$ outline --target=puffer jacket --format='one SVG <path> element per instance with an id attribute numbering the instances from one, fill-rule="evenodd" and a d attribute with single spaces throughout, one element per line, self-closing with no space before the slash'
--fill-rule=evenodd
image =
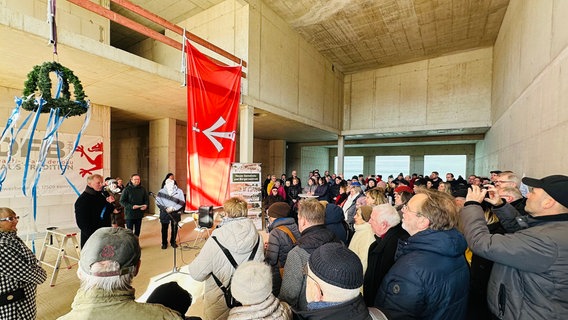
<path id="1" fill-rule="evenodd" d="M 268 245 L 266 251 L 265 258 L 265 262 L 271 266 L 272 271 L 273 293 L 277 296 L 280 290 L 281 280 L 280 271 L 285 265 L 289 251 L 293 248 L 300 237 L 300 233 L 298 227 L 293 218 L 285 217 L 287 218 L 278 218 L 268 227 L 269 233 Z M 294 243 L 287 233 L 279 229 L 282 226 L 288 228 L 295 238 Z"/>
<path id="2" fill-rule="evenodd" d="M 204 319 L 226 319 L 229 313 L 229 309 L 226 305 L 223 294 L 211 275 L 212 272 L 225 286 L 227 286 L 235 270 L 221 249 L 212 237 L 215 236 L 222 245 L 229 250 L 234 259 L 239 265 L 248 259 L 255 245 L 260 241 L 254 261 L 264 261 L 264 254 L 262 248 L 263 244 L 254 224 L 249 218 L 225 219 L 223 226 L 214 230 L 209 238 L 204 245 L 199 254 L 189 266 L 189 274 L 197 281 L 205 281 L 204 292 L 204 300 L 205 310 Z"/>
<path id="3" fill-rule="evenodd" d="M 253 305 L 248 305 L 232 308 L 229 314 L 228 320 L 244 320 L 257 319 L 292 320 L 292 312 L 290 307 L 287 303 L 279 301 L 275 296 L 271 294 L 261 303 Z"/>
<path id="4" fill-rule="evenodd" d="M 467 245 L 463 235 L 455 229 L 440 231 L 428 229 L 411 236 L 406 242 L 399 242 L 399 247 L 397 251 L 397 260 L 383 280 L 377 298 L 378 308 L 384 312 L 389 319 L 450 319 L 454 320 L 465 319 L 467 310 L 469 282 L 469 270 L 464 255 Z"/>
<path id="5" fill-rule="evenodd" d="M 93 289 L 86 291 L 79 289 L 72 304 L 72 310 L 65 315 L 61 316 L 58 320 L 93 319 L 135 319 L 178 320 L 183 319 L 179 313 L 159 304 L 143 303 L 139 303 L 134 300 L 134 289 L 126 290 L 116 290 L 112 292 L 108 292 L 100 289 Z"/>
<path id="6" fill-rule="evenodd" d="M 568 319 L 568 213 L 541 217 L 523 216 L 528 228 L 504 235 L 489 233 L 481 207 L 467 202 L 460 216 L 466 238 L 471 249 L 474 253 L 484 258 L 494 261 L 493 267 L 488 285 L 488 302 L 491 312 L 497 316 L 502 312 L 502 319 Z M 501 219 L 510 220 L 519 214 L 510 204 L 493 208 L 493 212 Z M 499 305 L 500 297 L 505 304 Z"/>
<path id="7" fill-rule="evenodd" d="M 306 310 L 307 306 L 305 291 L 305 276 L 303 273 L 303 269 L 306 264 L 312 252 L 319 247 L 324 244 L 332 242 L 340 242 L 333 232 L 329 230 L 323 225 L 315 225 L 303 230 L 296 246 L 289 252 L 285 266 L 279 298 L 279 299 L 288 303 L 294 308 L 302 310 Z"/>

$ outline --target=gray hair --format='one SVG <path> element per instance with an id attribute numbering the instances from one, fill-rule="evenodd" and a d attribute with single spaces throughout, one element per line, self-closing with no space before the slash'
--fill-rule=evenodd
<path id="1" fill-rule="evenodd" d="M 372 215 L 376 213 L 377 215 L 377 222 L 381 222 L 386 221 L 389 226 L 389 228 L 395 226 L 401 222 L 401 218 L 397 211 L 394 207 L 389 204 L 382 204 L 380 205 L 374 206 L 372 211 Z"/>
<path id="2" fill-rule="evenodd" d="M 87 274 L 80 268 L 77 269 L 77 274 L 81 282 L 81 287 L 86 291 L 93 289 L 101 289 L 108 292 L 119 290 L 126 290 L 130 288 L 133 279 L 137 272 L 137 268 L 133 268 L 131 272 L 123 275 L 105 277 L 101 277 Z M 91 272 L 115 272 L 120 270 L 119 262 L 107 260 L 107 261 L 96 262 L 91 267 Z"/>

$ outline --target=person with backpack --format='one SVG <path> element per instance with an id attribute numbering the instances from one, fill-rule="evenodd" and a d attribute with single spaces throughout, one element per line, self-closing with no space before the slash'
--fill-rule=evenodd
<path id="1" fill-rule="evenodd" d="M 324 225 L 325 221 L 325 205 L 314 199 L 304 199 L 300 201 L 298 215 L 298 226 L 302 236 L 298 239 L 297 244 L 288 254 L 282 279 L 281 289 L 279 295 L 279 299 L 286 302 L 294 308 L 302 310 L 307 310 L 306 292 L 306 278 L 302 271 L 307 263 L 309 257 L 312 252 L 323 244 L 330 242 L 340 242 L 335 234 Z"/>
<path id="2" fill-rule="evenodd" d="M 279 202 L 271 205 L 268 210 L 269 224 L 268 228 L 269 234 L 268 242 L 265 255 L 265 262 L 272 267 L 272 293 L 277 297 L 279 293 L 281 284 L 281 279 L 288 252 L 293 248 L 300 237 L 300 233 L 297 225 L 292 217 L 289 217 L 290 211 L 290 207 L 287 203 Z"/>
<path id="3" fill-rule="evenodd" d="M 230 298 L 230 289 L 231 279 L 237 266 L 248 260 L 264 261 L 264 254 L 262 248 L 262 240 L 252 220 L 248 219 L 248 203 L 240 198 L 234 197 L 225 201 L 223 205 L 223 219 L 222 226 L 213 231 L 196 258 L 189 266 L 190 276 L 197 281 L 205 281 L 204 292 L 204 315 L 204 320 L 215 319 L 224 319 L 228 317 L 230 308 L 227 304 L 226 298 Z"/>

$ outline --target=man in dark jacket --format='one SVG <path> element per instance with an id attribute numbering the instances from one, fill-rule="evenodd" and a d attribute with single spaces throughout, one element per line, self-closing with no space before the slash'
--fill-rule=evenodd
<path id="1" fill-rule="evenodd" d="M 467 310 L 469 282 L 469 272 L 467 263 L 464 256 L 467 244 L 462 234 L 455 229 L 458 217 L 458 208 L 453 199 L 450 195 L 435 190 L 421 189 L 403 208 L 403 222 L 402 227 L 411 235 L 406 242 L 401 242 L 396 255 L 396 261 L 383 280 L 376 299 L 379 308 L 387 315 L 388 319 L 465 319 Z"/>
<path id="2" fill-rule="evenodd" d="M 501 199 L 495 190 L 490 188 L 489 198 L 485 198 L 487 191 L 473 186 L 467 196 L 467 201 L 460 217 L 468 243 L 474 253 L 494 262 L 487 290 L 489 308 L 494 315 L 504 319 L 568 319 L 568 276 L 566 266 L 568 262 L 568 182 L 568 176 L 560 175 L 553 175 L 541 179 L 523 178 L 522 182 L 533 189 L 527 194 L 526 210 L 529 214 L 522 217 L 515 208 Z M 490 233 L 486 225 L 483 212 L 479 204 L 485 200 L 493 205 L 493 211 L 499 218 L 507 232 L 515 231 L 504 235 Z M 513 227 L 515 221 L 520 227 Z"/>
<path id="3" fill-rule="evenodd" d="M 388 204 L 373 207 L 371 217 L 369 222 L 375 235 L 376 241 L 369 246 L 367 270 L 364 277 L 364 295 L 365 302 L 368 307 L 376 306 L 375 299 L 377 295 L 379 287 L 384 277 L 395 262 L 395 256 L 397 249 L 399 240 L 405 241 L 410 235 L 402 228 L 400 216 L 394 207 Z"/>
<path id="4" fill-rule="evenodd" d="M 139 174 L 132 174 L 130 182 L 131 182 L 124 190 L 120 200 L 121 205 L 125 208 L 126 227 L 133 231 L 137 237 L 140 235 L 140 231 L 142 220 L 144 213 L 148 207 L 149 200 L 148 197 L 148 192 L 141 185 L 141 179 Z"/>
<path id="5" fill-rule="evenodd" d="M 363 282 L 363 268 L 359 257 L 353 252 L 340 243 L 327 243 L 315 250 L 310 257 L 305 272 L 307 276 L 306 293 L 308 304 L 308 311 L 294 311 L 295 319 L 337 319 L 370 320 L 369 311 L 364 302 L 359 290 Z"/>
<path id="6" fill-rule="evenodd" d="M 306 286 L 306 278 L 302 271 L 306 265 L 309 257 L 317 248 L 326 243 L 339 241 L 333 232 L 327 229 L 324 224 L 325 218 L 325 206 L 318 201 L 313 199 L 305 199 L 300 201 L 298 216 L 298 225 L 301 236 L 298 240 L 296 246 L 288 254 L 284 270 L 279 299 L 284 301 L 294 308 L 301 310 L 306 310 L 307 304 L 305 292 Z"/>
<path id="7" fill-rule="evenodd" d="M 113 204 L 115 199 L 110 195 L 105 196 L 102 192 L 104 183 L 103 182 L 103 177 L 97 173 L 87 178 L 87 185 L 84 191 L 79 197 L 74 204 L 76 221 L 77 225 L 81 231 L 81 247 L 83 247 L 86 242 L 93 233 L 98 229 L 102 227 L 111 227 L 111 215 L 115 208 Z"/>

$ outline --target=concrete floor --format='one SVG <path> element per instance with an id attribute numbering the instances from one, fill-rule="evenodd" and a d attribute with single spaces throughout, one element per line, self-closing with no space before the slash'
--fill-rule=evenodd
<path id="1" fill-rule="evenodd" d="M 157 281 L 155 281 L 173 270 L 173 249 L 169 246 L 167 250 L 161 250 L 161 239 L 160 224 L 158 220 L 149 220 L 145 218 L 142 224 L 140 240 L 142 249 L 141 266 L 139 273 L 133 282 L 133 286 L 136 290 L 136 299 L 143 302 L 155 287 L 162 283 L 176 281 L 193 295 L 194 302 L 186 315 L 202 316 L 203 306 L 200 296 L 202 291 L 202 283 L 194 281 L 190 276 L 178 273 Z M 71 269 L 61 268 L 54 286 L 52 288 L 49 284 L 53 269 L 46 267 L 48 278 L 42 285 L 38 286 L 37 303 L 38 315 L 37 320 L 50 320 L 55 319 L 71 310 L 71 304 L 80 284 L 76 274 L 77 268 L 76 262 L 71 261 L 72 265 Z M 182 227 L 178 235 L 178 243 L 182 244 L 177 251 L 177 266 L 184 266 L 190 263 L 197 255 L 204 242 L 199 240 L 195 248 L 191 248 L 198 233 L 194 230 L 195 224 L 191 222 Z M 53 263 L 57 253 L 54 249 L 47 253 L 45 260 Z M 43 239 L 36 241 L 36 248 L 39 253 L 43 243 Z M 72 246 L 68 249 L 73 250 Z"/>

